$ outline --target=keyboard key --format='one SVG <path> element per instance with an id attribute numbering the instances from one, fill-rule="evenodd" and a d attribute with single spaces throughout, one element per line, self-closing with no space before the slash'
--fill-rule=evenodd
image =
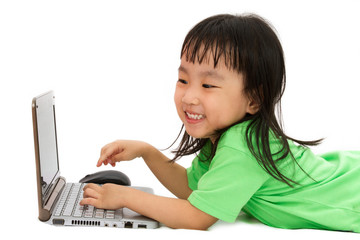
<path id="1" fill-rule="evenodd" d="M 78 205 L 77 205 L 73 215 L 75 217 L 81 217 L 84 209 L 84 206 Z"/>
<path id="2" fill-rule="evenodd" d="M 95 218 L 104 218 L 104 209 L 96 209 L 95 216 Z"/>
<path id="3" fill-rule="evenodd" d="M 108 219 L 114 219 L 115 215 L 115 211 L 113 210 L 107 210 L 106 213 L 105 218 Z"/>
<path id="4" fill-rule="evenodd" d="M 85 209 L 84 216 L 85 218 L 89 218 L 93 217 L 94 209 L 96 208 L 92 207 L 94 206 L 88 205 L 86 211 Z"/>

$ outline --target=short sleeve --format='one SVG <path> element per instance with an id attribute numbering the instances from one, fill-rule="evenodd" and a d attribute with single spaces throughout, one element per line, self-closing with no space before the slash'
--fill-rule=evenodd
<path id="1" fill-rule="evenodd" d="M 198 155 L 193 161 L 191 167 L 187 168 L 188 187 L 189 186 L 192 190 L 197 190 L 197 188 L 198 182 L 203 175 L 204 174 L 208 171 L 209 167 L 209 163 L 206 161 L 202 161 L 198 158 L 200 157 Z"/>
<path id="2" fill-rule="evenodd" d="M 205 172 L 206 173 L 209 169 L 209 162 L 207 159 L 211 152 L 211 145 L 210 141 L 208 141 L 200 152 L 193 161 L 191 167 L 187 168 L 187 171 L 188 185 L 192 190 L 196 190 L 197 189 L 197 185 L 199 180 Z"/>
<path id="3" fill-rule="evenodd" d="M 225 146 L 218 148 L 216 154 L 207 169 L 199 167 L 197 173 L 198 175 L 194 174 L 196 166 L 200 163 L 198 160 L 194 162 L 192 168 L 188 169 L 189 186 L 194 190 L 187 200 L 197 208 L 215 217 L 224 221 L 231 222 L 235 221 L 242 208 L 252 196 L 268 178 L 268 174 L 264 171 L 254 158 L 236 149 Z"/>

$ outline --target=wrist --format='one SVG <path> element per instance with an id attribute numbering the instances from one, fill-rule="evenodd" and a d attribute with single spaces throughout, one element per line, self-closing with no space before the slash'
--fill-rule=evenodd
<path id="1" fill-rule="evenodd" d="M 130 204 L 133 198 L 133 190 L 135 190 L 131 187 L 125 186 L 121 186 L 121 190 L 120 195 L 118 199 L 121 199 L 121 208 L 125 207 L 128 208 L 130 207 Z"/>

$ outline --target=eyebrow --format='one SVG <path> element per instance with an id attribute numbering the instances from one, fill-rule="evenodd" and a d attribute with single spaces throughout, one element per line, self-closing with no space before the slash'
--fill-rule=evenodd
<path id="1" fill-rule="evenodd" d="M 206 70 L 208 71 L 203 71 L 199 72 L 199 76 L 204 78 L 205 77 L 210 77 L 214 79 L 220 80 L 224 80 L 224 77 L 216 71 L 214 70 Z M 181 64 L 178 70 L 187 74 L 188 74 L 188 70 L 183 66 Z"/>

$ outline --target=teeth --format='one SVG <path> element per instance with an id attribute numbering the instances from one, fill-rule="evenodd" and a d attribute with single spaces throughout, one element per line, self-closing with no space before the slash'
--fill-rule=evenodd
<path id="1" fill-rule="evenodd" d="M 204 117 L 204 115 L 195 114 L 191 114 L 187 112 L 186 113 L 189 118 L 197 120 L 205 118 Z"/>

